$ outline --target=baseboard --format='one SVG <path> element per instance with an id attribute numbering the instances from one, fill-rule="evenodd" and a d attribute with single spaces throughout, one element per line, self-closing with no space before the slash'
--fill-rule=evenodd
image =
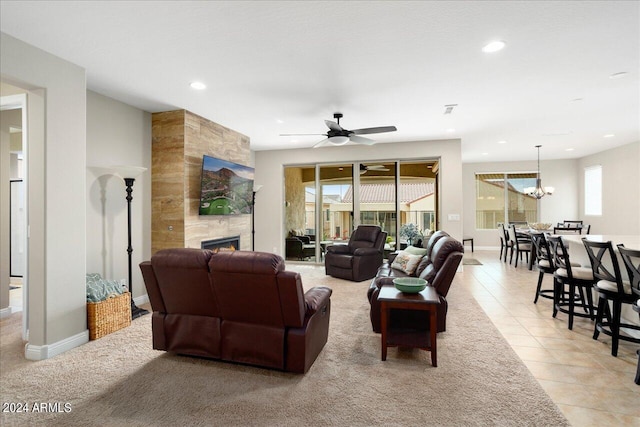
<path id="1" fill-rule="evenodd" d="M 55 356 L 89 342 L 89 331 L 85 329 L 85 331 L 52 344 L 39 346 L 27 343 L 25 347 L 25 357 L 29 360 L 44 360 Z"/>
<path id="2" fill-rule="evenodd" d="M 5 307 L 7 308 L 0 309 L 0 319 L 8 317 L 12 314 L 12 310 L 11 307 Z"/>

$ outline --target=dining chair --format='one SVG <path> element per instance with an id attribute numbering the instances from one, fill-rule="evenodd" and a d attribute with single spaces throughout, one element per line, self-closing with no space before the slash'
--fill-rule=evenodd
<path id="1" fill-rule="evenodd" d="M 549 249 L 556 269 L 554 273 L 554 302 L 553 317 L 555 318 L 558 312 L 562 312 L 568 314 L 568 329 L 572 329 L 575 316 L 595 319 L 595 312 L 591 290 L 596 281 L 591 268 L 581 267 L 571 263 L 569 254 L 561 236 L 549 236 L 547 240 L 549 244 Z M 584 312 L 576 312 L 576 308 L 582 308 Z M 568 295 L 568 298 L 562 299 L 563 295 Z M 565 290 L 567 285 L 569 291 Z"/>
<path id="2" fill-rule="evenodd" d="M 636 298 L 640 298 L 640 250 L 627 249 L 623 244 L 618 244 L 617 247 L 626 268 L 631 286 L 631 289 Z M 635 382 L 636 384 L 640 385 L 640 350 L 638 350 L 637 355 L 639 356 Z M 638 299 L 636 303 L 632 305 L 634 311 L 638 312 L 639 318 L 640 320 L 640 299 Z"/>
<path id="3" fill-rule="evenodd" d="M 528 235 L 523 235 L 517 232 L 514 224 L 511 224 L 508 230 L 509 232 L 509 240 L 511 243 L 511 253 L 509 263 L 510 265 L 513 259 L 514 251 L 516 256 L 515 267 L 519 266 L 518 265 L 518 259 L 522 260 L 522 253 L 526 253 L 526 257 L 527 265 L 529 262 L 529 257 L 532 250 L 532 246 L 530 238 Z"/>
<path id="4" fill-rule="evenodd" d="M 617 357 L 619 340 L 640 343 L 640 339 L 621 333 L 621 329 L 631 329 L 640 330 L 640 326 L 621 322 L 622 304 L 635 304 L 637 299 L 631 289 L 631 282 L 623 280 L 617 259 L 611 241 L 603 242 L 590 241 L 585 238 L 581 238 L 590 260 L 593 275 L 597 282 L 594 287 L 598 294 L 599 299 L 593 339 L 597 340 L 599 334 L 603 333 L 612 337 L 612 347 L 611 354 Z M 609 306 L 611 301 L 613 312 Z"/>
<path id="5" fill-rule="evenodd" d="M 549 246 L 544 233 L 532 233 L 531 238 L 535 251 L 537 262 L 537 267 L 539 271 L 539 274 L 534 301 L 534 304 L 537 303 L 538 298 L 542 297 L 550 299 L 554 298 L 553 294 L 554 290 L 553 288 L 549 289 L 541 289 L 544 275 L 549 274 L 553 275 L 555 271 L 553 260 L 550 254 Z"/>
<path id="6" fill-rule="evenodd" d="M 582 234 L 582 227 L 570 227 L 558 224 L 560 225 L 555 227 L 554 228 L 554 233 L 552 233 L 558 235 L 567 234 Z"/>
<path id="7" fill-rule="evenodd" d="M 564 220 L 563 223 L 565 227 L 574 228 L 579 228 L 583 226 L 583 221 L 581 220 Z"/>
<path id="8" fill-rule="evenodd" d="M 498 231 L 501 242 L 501 247 L 500 258 L 505 262 L 507 261 L 507 257 L 508 251 L 513 248 L 509 239 L 508 234 L 503 224 L 499 222 L 498 227 Z M 504 250 L 504 258 L 503 255 L 503 248 Z"/>

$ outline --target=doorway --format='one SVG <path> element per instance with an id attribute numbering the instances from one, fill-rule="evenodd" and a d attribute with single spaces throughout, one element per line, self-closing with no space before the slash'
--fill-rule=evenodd
<path id="1" fill-rule="evenodd" d="M 27 266 L 28 261 L 27 250 L 27 183 L 26 178 L 27 126 L 27 94 L 21 89 L 7 84 L 3 82 L 0 100 L 0 108 L 2 132 L 2 147 L 0 152 L 2 191 L 1 236 L 2 246 L 8 250 L 2 254 L 3 275 L 1 280 L 3 297 L 3 314 L 9 315 L 15 312 L 22 312 L 22 331 L 23 339 L 27 340 L 28 332 L 27 297 L 28 293 Z M 11 93 L 5 96 L 7 92 Z"/>

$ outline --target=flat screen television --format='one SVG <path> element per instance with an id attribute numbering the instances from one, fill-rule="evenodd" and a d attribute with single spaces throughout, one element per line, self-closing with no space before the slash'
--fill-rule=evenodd
<path id="1" fill-rule="evenodd" d="M 252 214 L 254 172 L 254 168 L 245 166 L 227 161 L 204 155 L 202 164 L 201 185 L 199 215 L 227 215 Z"/>

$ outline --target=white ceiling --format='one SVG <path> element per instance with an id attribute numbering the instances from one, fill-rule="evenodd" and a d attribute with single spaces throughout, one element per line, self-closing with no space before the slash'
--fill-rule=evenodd
<path id="1" fill-rule="evenodd" d="M 536 160 L 535 145 L 542 144 L 541 159 L 576 158 L 640 140 L 640 1 L 420 2 L 382 1 L 337 2 L 285 1 L 226 2 L 148 1 L 127 2 L 69 1 L 2 1 L 0 5 L 1 31 L 86 68 L 89 89 L 151 112 L 183 108 L 249 136 L 253 150 L 310 147 L 323 136 L 281 137 L 281 133 L 326 133 L 325 121 L 338 111 L 344 114 L 341 124 L 346 128 L 396 125 L 398 132 L 368 136 L 382 142 L 461 138 L 463 162 Z M 483 53 L 480 48 L 493 39 L 505 40 L 507 48 L 494 54 Z M 204 82 L 208 89 L 196 92 L 188 85 L 195 80 Z M 451 115 L 444 115 L 445 104 L 458 104 Z M 610 79 L 611 73 L 628 72 L 625 78 Z"/>

